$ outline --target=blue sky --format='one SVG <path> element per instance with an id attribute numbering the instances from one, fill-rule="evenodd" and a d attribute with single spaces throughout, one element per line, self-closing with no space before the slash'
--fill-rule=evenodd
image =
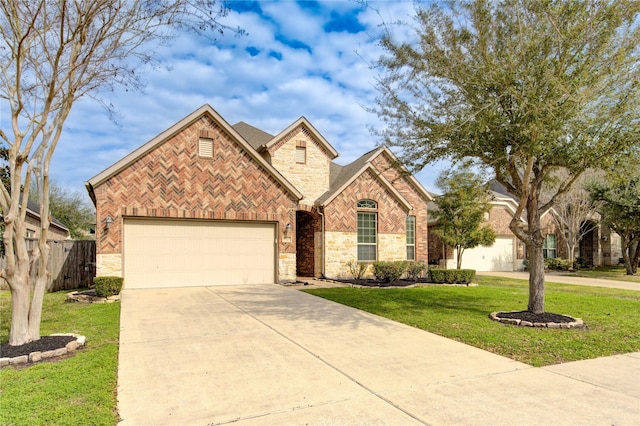
<path id="1" fill-rule="evenodd" d="M 222 22 L 228 26 L 244 28 L 248 35 L 238 36 L 228 32 L 214 41 L 188 33 L 180 34 L 171 45 L 157 47 L 164 66 L 143 70 L 147 84 L 143 93 L 122 90 L 100 95 L 118 111 L 115 123 L 99 104 L 90 98 L 82 99 L 73 108 L 51 166 L 53 180 L 69 189 L 84 191 L 84 182 L 117 161 L 205 103 L 209 104 L 231 124 L 242 120 L 274 135 L 304 115 L 339 152 L 338 163 L 347 164 L 380 143 L 369 128 L 379 128 L 379 119 L 364 108 L 374 104 L 376 95 L 374 87 L 377 70 L 370 66 L 382 53 L 378 43 L 383 24 L 400 20 L 411 23 L 415 4 L 410 1 L 368 1 L 368 8 L 356 1 L 318 1 L 306 2 L 284 1 L 230 1 L 231 12 Z M 435 190 L 433 183 L 442 166 L 435 165 L 417 176 L 429 191 Z M 398 37 L 408 37 L 409 27 L 389 26 Z M 5 104 L 1 115 L 8 117 Z"/>

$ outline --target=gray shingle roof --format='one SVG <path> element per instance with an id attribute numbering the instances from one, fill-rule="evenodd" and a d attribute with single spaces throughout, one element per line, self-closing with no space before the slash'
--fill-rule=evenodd
<path id="1" fill-rule="evenodd" d="M 268 143 L 274 136 L 262 130 L 252 126 L 246 123 L 241 121 L 231 126 L 257 151 L 259 147 Z"/>

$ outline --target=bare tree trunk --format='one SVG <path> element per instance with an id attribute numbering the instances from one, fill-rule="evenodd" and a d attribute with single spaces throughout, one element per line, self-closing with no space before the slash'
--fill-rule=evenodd
<path id="1" fill-rule="evenodd" d="M 461 269 L 462 256 L 465 249 L 460 246 L 458 246 L 457 249 L 457 268 L 458 270 Z"/>
<path id="2" fill-rule="evenodd" d="M 529 292 L 528 311 L 535 313 L 544 313 L 545 297 L 545 286 L 544 261 L 542 247 L 534 244 L 528 248 L 529 254 L 530 275 L 529 278 Z"/>
<path id="3" fill-rule="evenodd" d="M 621 244 L 622 254 L 625 266 L 626 271 L 626 275 L 634 275 L 637 269 L 638 254 L 637 246 L 638 242 L 634 240 L 632 236 L 625 232 L 620 234 L 621 240 Z"/>
<path id="4" fill-rule="evenodd" d="M 568 253 L 570 262 L 569 269 L 570 270 L 574 270 L 575 254 L 575 245 L 570 243 Z"/>
<path id="5" fill-rule="evenodd" d="M 28 277 L 26 281 L 21 277 L 13 275 L 10 280 L 10 285 L 12 304 L 12 314 L 9 344 L 15 346 L 30 342 L 29 335 L 29 324 L 28 317 L 30 297 L 30 287 Z"/>

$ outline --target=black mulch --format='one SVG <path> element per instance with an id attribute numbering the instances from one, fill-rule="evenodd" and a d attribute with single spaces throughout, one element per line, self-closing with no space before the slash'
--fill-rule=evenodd
<path id="1" fill-rule="evenodd" d="M 534 313 L 529 311 L 519 311 L 517 312 L 500 312 L 495 315 L 499 318 L 512 319 L 518 319 L 531 322 L 532 323 L 551 323 L 549 322 L 558 323 L 569 323 L 575 321 L 575 319 L 569 316 L 547 312 L 539 314 Z"/>
<path id="2" fill-rule="evenodd" d="M 73 336 L 42 336 L 39 340 L 18 346 L 12 346 L 7 343 L 0 344 L 0 357 L 4 358 L 5 357 L 12 358 L 24 355 L 28 355 L 33 352 L 44 352 L 57 349 L 64 348 L 66 344 L 77 339 Z"/>
<path id="3" fill-rule="evenodd" d="M 396 281 L 390 282 L 385 282 L 380 280 L 370 279 L 345 279 L 335 280 L 340 282 L 370 287 L 404 287 L 412 285 L 419 283 L 426 283 L 431 282 L 425 278 L 420 278 L 416 280 L 402 279 Z"/>

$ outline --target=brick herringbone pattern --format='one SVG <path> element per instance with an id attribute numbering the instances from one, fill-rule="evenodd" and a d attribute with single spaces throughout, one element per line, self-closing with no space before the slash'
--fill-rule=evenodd
<path id="1" fill-rule="evenodd" d="M 371 170 L 368 170 L 351 183 L 342 193 L 337 196 L 325 208 L 326 219 L 325 228 L 328 231 L 354 232 L 356 228 L 357 211 L 356 206 L 357 201 L 361 199 L 370 199 L 376 201 L 378 205 L 378 233 L 405 233 L 407 211 L 385 187 L 380 183 Z"/>
<path id="2" fill-rule="evenodd" d="M 281 230 L 289 223 L 294 224 L 297 200 L 257 162 L 208 117 L 203 117 L 150 152 L 95 189 L 97 204 L 97 220 L 101 225 L 109 214 L 115 221 L 107 233 L 102 225 L 97 229 L 98 253 L 120 253 L 122 249 L 122 216 L 171 218 L 279 221 Z M 198 139 L 202 134 L 214 140 L 214 158 L 199 158 L 198 153 Z M 280 252 L 295 253 L 293 244 L 280 243 Z"/>
<path id="3" fill-rule="evenodd" d="M 426 202 L 408 180 L 402 176 L 398 170 L 394 168 L 391 159 L 387 157 L 387 153 L 380 154 L 372 162 L 373 166 L 377 169 L 412 206 L 413 210 L 409 214 L 416 216 L 416 260 L 428 261 L 428 240 L 427 217 L 427 206 Z"/>

